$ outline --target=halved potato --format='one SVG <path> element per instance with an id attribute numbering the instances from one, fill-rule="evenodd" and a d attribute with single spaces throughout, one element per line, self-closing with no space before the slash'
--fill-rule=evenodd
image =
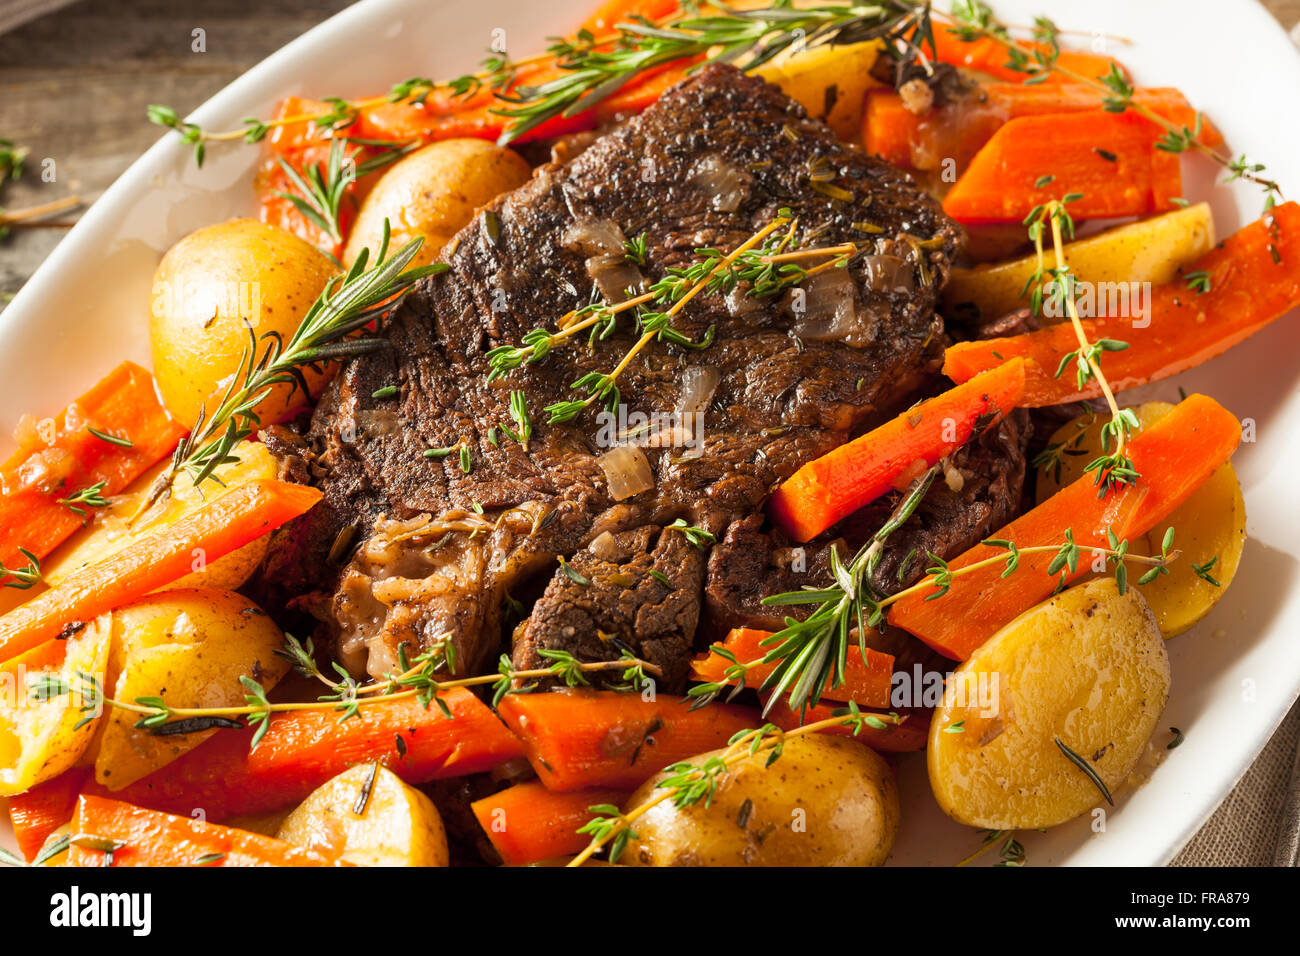
<path id="1" fill-rule="evenodd" d="M 1155 285 L 1173 280 L 1179 267 L 1207 252 L 1215 245 L 1215 230 L 1208 203 L 1201 203 L 1116 228 L 1066 244 L 1066 256 L 1075 275 L 1083 282 L 1149 282 Z M 949 310 L 972 302 L 986 318 L 1001 316 L 1026 306 L 1028 302 L 1021 294 L 1037 267 L 1036 255 L 1011 261 L 954 270 L 943 297 Z M 1055 255 L 1048 249 L 1045 263 L 1049 268 L 1055 265 Z"/>
<path id="2" fill-rule="evenodd" d="M 169 463 L 162 463 L 133 483 L 132 490 L 114 498 L 111 507 L 99 509 L 93 520 L 76 533 L 42 564 L 43 578 L 50 585 L 57 584 L 76 570 L 113 554 L 138 537 L 192 512 L 231 487 L 253 480 L 277 478 L 278 465 L 266 446 L 258 442 L 242 441 L 232 449 L 232 455 L 240 460 L 221 465 L 215 471 L 215 480 L 205 480 L 201 487 L 195 487 L 189 474 L 183 472 L 177 476 L 170 495 L 131 523 L 153 481 Z M 171 584 L 169 588 L 211 587 L 232 590 L 243 585 L 261 562 L 269 545 L 269 536 L 263 536 L 208 564 L 195 555 L 195 571 Z"/>
<path id="3" fill-rule="evenodd" d="M 892 848 L 900 817 L 898 792 L 893 772 L 879 755 L 854 739 L 812 734 L 787 738 L 781 757 L 767 768 L 767 754 L 736 759 L 719 781 L 713 799 L 678 808 L 671 800 L 661 802 L 635 822 L 635 833 L 617 863 L 640 866 L 881 866 Z M 653 795 L 662 774 L 645 783 L 628 799 L 625 810 L 638 806 Z M 692 759 L 698 765 L 724 752 L 719 750 Z"/>
<path id="4" fill-rule="evenodd" d="M 1129 542 L 1132 553 L 1159 554 L 1166 530 L 1174 528 L 1174 547 L 1181 555 L 1169 566 L 1169 572 L 1140 587 L 1166 639 L 1184 632 L 1208 614 L 1235 578 L 1246 540 L 1246 511 L 1240 485 L 1230 462 L 1223 464 L 1191 497 L 1162 523 L 1140 539 Z M 1108 416 L 1087 414 L 1057 430 L 1048 445 L 1059 445 L 1058 465 L 1039 472 L 1037 479 L 1037 498 L 1040 502 L 1084 474 L 1084 467 L 1101 453 L 1101 430 Z M 1147 402 L 1133 408 L 1142 429 L 1166 415 L 1174 406 L 1165 402 Z M 1130 577 L 1135 584 L 1140 574 Z M 1200 566 L 1205 576 L 1196 572 Z"/>
<path id="5" fill-rule="evenodd" d="M 1150 609 L 1134 587 L 1121 596 L 1112 578 L 1079 585 L 1017 617 L 958 667 L 947 683 L 944 702 L 933 717 L 927 754 L 930 782 L 939 806 L 957 822 L 976 827 L 1003 830 L 1054 826 L 1076 817 L 1105 800 L 1092 779 L 1058 746 L 1058 740 L 1080 757 L 1112 792 L 1129 776 L 1144 751 L 1169 696 L 1170 670 L 1165 646 Z"/>
<path id="6" fill-rule="evenodd" d="M 363 866 L 440 867 L 449 865 L 449 853 L 445 831 L 437 808 L 426 795 L 404 783 L 395 773 L 375 763 L 354 766 L 317 789 L 290 814 L 278 831 L 279 839 L 326 854 L 332 859 Z"/>
<path id="7" fill-rule="evenodd" d="M 116 700 L 133 701 L 139 697 L 161 696 L 171 707 L 199 708 L 243 705 L 245 691 L 238 678 L 248 675 L 269 689 L 288 671 L 290 662 L 274 654 L 284 641 L 281 631 L 261 608 L 237 593 L 213 589 L 187 589 L 158 592 L 111 613 L 113 639 L 105 683 Z M 134 726 L 140 715 L 115 709 L 105 715 L 94 745 L 95 781 L 111 790 L 121 789 L 194 748 L 218 730 L 161 736 Z"/>
<path id="8" fill-rule="evenodd" d="M 63 642 L 52 642 L 4 663 L 0 673 L 0 796 L 19 794 L 76 766 L 93 739 L 101 710 L 96 691 L 87 684 L 85 677 L 94 678 L 101 688 L 110 648 L 111 630 L 107 615 L 92 621 Z M 70 692 L 50 694 L 43 700 L 34 699 L 33 686 L 42 681 L 61 681 Z"/>

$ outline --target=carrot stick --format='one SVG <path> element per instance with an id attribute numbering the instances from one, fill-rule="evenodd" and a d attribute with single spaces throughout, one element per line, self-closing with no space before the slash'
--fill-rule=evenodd
<path id="1" fill-rule="evenodd" d="M 834 726 L 816 732 L 850 737 L 878 752 L 909 752 L 926 749 L 931 711 L 926 708 L 894 712 L 876 711 L 875 715 L 883 727 L 864 725 L 857 735 L 848 726 Z M 802 715 L 791 710 L 785 701 L 781 700 L 772 705 L 768 711 L 768 719 L 777 726 L 788 731 L 804 725 L 834 718 L 834 705 L 821 704 L 807 707 Z"/>
<path id="2" fill-rule="evenodd" d="M 725 745 L 735 732 L 760 726 L 764 722 L 752 708 L 716 703 L 695 711 L 677 698 L 646 701 L 638 694 L 592 691 L 557 691 L 548 693 L 508 695 L 498 707 L 503 719 L 524 741 L 525 754 L 544 785 L 551 790 L 569 791 L 598 787 L 632 790 L 665 766 Z"/>
<path id="3" fill-rule="evenodd" d="M 611 35 L 619 24 L 633 22 L 633 18 L 644 18 L 651 21 L 657 21 L 677 13 L 681 6 L 679 0 L 605 0 L 592 15 L 584 21 L 581 28 L 587 31 L 597 38 Z"/>
<path id="4" fill-rule="evenodd" d="M 629 791 L 610 789 L 590 789 L 561 793 L 552 792 L 538 781 L 528 781 L 472 803 L 471 808 L 481 827 L 506 865 L 520 866 L 577 853 L 588 844 L 590 837 L 576 832 L 594 816 L 589 807 L 602 804 L 623 805 Z"/>
<path id="5" fill-rule="evenodd" d="M 263 813 L 296 804 L 321 785 L 354 764 L 381 761 L 407 782 L 417 783 L 487 771 L 503 761 L 524 755 L 522 744 L 473 693 L 463 687 L 444 690 L 440 696 L 452 714 L 448 719 L 435 702 L 427 708 L 412 698 L 372 703 L 361 707 L 356 716 L 340 721 L 340 714 L 332 710 L 286 711 L 272 715 L 269 728 L 255 750 L 249 752 L 253 730 L 224 730 L 166 766 L 112 795 L 132 803 L 185 815 L 200 807 L 211 820 Z"/>
<path id="6" fill-rule="evenodd" d="M 30 863 L 52 833 L 72 818 L 78 797 L 91 772 L 90 767 L 76 767 L 38 785 L 22 794 L 9 798 L 9 816 L 19 849 Z"/>
<path id="7" fill-rule="evenodd" d="M 1006 121 L 1024 116 L 1092 111 L 1101 108 L 1102 94 L 1082 84 L 1026 85 L 1015 83 L 990 83 L 980 85 L 972 96 L 918 114 L 906 109 L 899 93 L 885 87 L 868 90 L 863 117 L 863 143 L 866 151 L 903 167 L 935 170 L 945 158 L 954 160 L 958 174 L 964 171 L 978 152 Z M 1135 90 L 1133 100 L 1180 127 L 1195 128 L 1196 114 L 1181 91 L 1171 88 L 1146 88 Z M 1211 148 L 1223 144 L 1222 134 L 1212 125 L 1204 120 L 1200 141 Z"/>
<path id="8" fill-rule="evenodd" d="M 136 364 L 126 361 L 52 419 L 42 440 L 40 427 L 0 468 L 0 559 L 6 567 L 27 566 L 19 548 L 25 548 L 41 559 L 85 523 L 90 507 L 73 503 L 82 513 L 58 501 L 103 482 L 102 497 L 112 496 L 169 453 L 186 431 L 182 425 L 171 419 L 159 401 L 152 375 Z M 90 429 L 130 443 L 126 447 L 95 436 Z"/>
<path id="9" fill-rule="evenodd" d="M 1111 338 L 1129 343 L 1129 349 L 1105 354 L 1102 370 L 1116 392 L 1173 375 L 1216 357 L 1300 304 L 1300 205 L 1290 201 L 1275 208 L 1270 216 L 1250 224 L 1187 267 L 1184 275 L 1152 290 L 1150 312 L 1139 321 L 1132 315 L 1109 315 L 1082 320 L 1089 341 Z M 1055 378 L 1061 358 L 1079 347 L 1071 324 L 1064 323 L 1017 336 L 960 343 L 946 350 L 944 373 L 961 382 L 1015 356 L 1026 357 L 1026 386 L 1022 404 L 1035 408 L 1096 397 L 1101 393 L 1095 379 L 1080 388 L 1072 369 Z M 1209 291 L 1200 292 L 1188 287 L 1186 274 L 1201 272 L 1208 276 Z"/>
<path id="10" fill-rule="evenodd" d="M 1154 147 L 1164 130 L 1156 124 L 1132 112 L 1118 113 L 1097 110 L 1073 113 L 1026 116 L 1008 121 L 983 146 L 942 202 L 944 210 L 954 218 L 967 223 L 1020 222 L 1037 206 L 1069 194 L 1083 194 L 1069 206 L 1072 214 L 1079 219 L 1145 215 L 1174 207 L 1172 201 L 1182 193 L 1180 157 Z"/>
<path id="11" fill-rule="evenodd" d="M 998 417 L 1018 405 L 1025 381 L 1024 362 L 1012 360 L 940 395 L 922 402 L 876 429 L 802 466 L 777 489 L 767 508 L 774 522 L 796 541 L 808 541 L 838 521 L 916 476 L 967 442 L 980 420 L 991 414 Z"/>
<path id="12" fill-rule="evenodd" d="M 973 70 L 1007 81 L 1021 83 L 1031 78 L 1031 74 L 1016 70 L 1009 66 L 1009 54 L 1005 47 L 991 38 L 981 38 L 968 43 L 959 39 L 951 28 L 939 26 L 933 31 L 938 61 Z M 1059 66 L 1085 76 L 1100 78 L 1108 74 L 1113 66 L 1127 77 L 1127 71 L 1118 61 L 1103 55 L 1061 50 L 1056 62 Z M 1049 72 L 1042 85 L 1051 85 L 1071 82 L 1068 78 L 1057 72 Z M 1026 43 L 1026 47 L 1047 53 L 1048 49 L 1045 45 Z"/>
<path id="13" fill-rule="evenodd" d="M 865 707 L 888 707 L 894 662 L 894 656 L 870 648 L 866 648 L 867 663 L 863 664 L 861 648 L 851 647 L 847 656 L 843 683 L 835 688 L 829 678 L 822 692 L 823 697 L 837 701 L 853 701 Z M 722 643 L 713 645 L 729 651 L 742 664 L 762 658 L 772 647 L 762 645 L 762 641 L 772 636 L 771 632 L 748 628 L 735 628 L 730 631 Z M 727 668 L 732 664 L 725 658 L 711 650 L 693 660 L 691 678 L 703 682 L 720 682 L 725 680 Z M 746 675 L 746 686 L 757 688 L 775 668 L 775 663 L 751 666 Z"/>
<path id="14" fill-rule="evenodd" d="M 6 660 L 59 635 L 66 627 L 86 622 L 104 612 L 125 604 L 192 572 L 196 558 L 213 561 L 310 509 L 322 496 L 318 490 L 304 486 L 267 480 L 243 483 L 194 512 L 164 526 L 95 563 L 74 572 L 58 584 L 0 618 L 0 660 Z"/>
<path id="15" fill-rule="evenodd" d="M 1126 450 L 1141 478 L 1099 499 L 1093 475 L 1085 475 L 989 537 L 1010 541 L 1020 548 L 1060 545 L 1068 528 L 1081 551 L 1076 571 L 1063 570 L 1066 584 L 1090 572 L 1095 554 L 1087 549 L 1108 547 L 1108 527 L 1121 539 L 1132 540 L 1154 527 L 1187 499 L 1235 450 L 1241 438 L 1239 421 L 1211 398 L 1193 394 L 1126 445 Z M 1000 560 L 974 571 L 952 577 L 949 593 L 931 599 L 938 591 L 927 587 L 900 599 L 889 609 L 889 620 L 948 657 L 964 660 L 1003 626 L 1053 593 L 1059 578 L 1046 572 L 1055 555 L 1040 552 L 1021 556 L 1018 569 L 1003 579 L 1004 565 Z M 952 571 L 1007 555 L 1005 550 L 980 544 L 948 563 Z"/>
<path id="16" fill-rule="evenodd" d="M 291 867 L 336 865 L 317 851 L 293 845 L 277 839 L 200 820 L 163 813 L 96 796 L 83 795 L 78 800 L 73 821 L 73 843 L 68 852 L 67 865 L 82 867 L 127 867 L 262 866 Z"/>

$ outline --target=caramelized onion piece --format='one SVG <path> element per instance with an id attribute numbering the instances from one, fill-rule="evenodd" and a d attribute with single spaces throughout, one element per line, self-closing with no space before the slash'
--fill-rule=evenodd
<path id="1" fill-rule="evenodd" d="M 610 494 L 615 501 L 621 501 L 654 487 L 655 481 L 649 461 L 641 448 L 629 445 L 617 445 L 600 457 L 598 461 L 606 477 Z"/>

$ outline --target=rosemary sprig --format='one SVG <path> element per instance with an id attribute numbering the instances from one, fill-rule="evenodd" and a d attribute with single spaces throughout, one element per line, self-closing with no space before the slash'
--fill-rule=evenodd
<path id="1" fill-rule="evenodd" d="M 723 681 L 697 685 L 687 693 L 698 707 L 716 698 L 733 681 L 735 685 L 732 695 L 744 686 L 744 674 L 758 664 L 776 664 L 759 689 L 771 692 L 764 713 L 789 690 L 789 707 L 796 711 L 808 704 L 816 706 L 826 685 L 836 686 L 843 684 L 851 631 L 857 629 L 862 656 L 866 655 L 865 635 L 868 627 L 878 625 L 883 618 L 881 596 L 873 590 L 870 579 L 883 554 L 884 543 L 914 514 L 941 468 L 938 463 L 914 481 L 889 518 L 847 564 L 836 549 L 831 550 L 832 584 L 826 588 L 801 590 L 767 597 L 762 602 L 768 606 L 819 605 L 802 621 L 787 617 L 786 627 L 763 640 L 760 645 L 770 648 L 761 659 L 743 664 L 734 659 Z"/>
<path id="2" fill-rule="evenodd" d="M 339 221 L 341 203 L 349 187 L 359 178 L 390 164 L 411 150 L 415 144 L 403 146 L 397 144 L 332 138 L 326 166 L 316 164 L 300 172 L 282 157 L 277 156 L 276 161 L 297 192 L 293 193 L 277 190 L 276 195 L 286 199 L 307 219 L 338 243 L 343 241 L 343 231 Z M 383 150 L 375 156 L 358 163 L 353 156 L 345 155 L 344 146 L 346 142 L 383 146 Z"/>
<path id="3" fill-rule="evenodd" d="M 384 347 L 384 340 L 370 335 L 354 336 L 395 306 L 415 280 L 447 270 L 444 263 L 406 269 L 423 241 L 417 238 L 389 257 L 387 220 L 374 266 L 369 265 L 369 250 L 363 250 L 345 276 L 333 278 L 310 308 L 288 343 L 274 331 L 263 334 L 261 344 L 251 329 L 240 367 L 210 417 L 203 410 L 191 433 L 178 445 L 171 462 L 145 498 L 142 512 L 165 492 L 181 469 L 190 474 L 196 487 L 212 475 L 214 468 L 233 460 L 231 452 L 236 444 L 253 434 L 262 425 L 255 407 L 280 383 L 309 391 L 301 368 L 325 361 L 362 354 Z"/>
<path id="4" fill-rule="evenodd" d="M 579 41 L 552 46 L 564 75 L 538 86 L 520 86 L 498 96 L 508 104 L 494 111 L 511 121 L 500 142 L 508 143 L 553 118 L 574 116 L 610 96 L 643 72 L 670 62 L 703 56 L 706 62 L 728 62 L 743 70 L 754 70 L 790 48 L 804 49 L 882 39 L 891 41 L 929 30 L 928 5 L 891 0 L 868 4 L 854 3 L 797 9 L 787 2 L 777 2 L 767 9 L 737 10 L 719 5 L 719 13 L 689 16 L 665 26 L 633 21 L 617 24 L 618 42 L 611 46 Z"/>

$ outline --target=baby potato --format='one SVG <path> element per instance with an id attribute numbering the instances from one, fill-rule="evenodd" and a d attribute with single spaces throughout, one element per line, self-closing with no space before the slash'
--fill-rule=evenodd
<path id="1" fill-rule="evenodd" d="M 0 669 L 0 796 L 13 796 L 55 777 L 78 764 L 94 736 L 99 719 L 98 701 L 84 693 L 86 683 L 79 675 L 87 675 L 102 681 L 109 653 L 111 638 L 110 628 L 103 617 L 91 622 L 64 642 L 53 642 L 8 661 Z M 60 681 L 71 693 L 53 693 L 38 701 L 32 694 L 37 681 Z"/>
<path id="2" fill-rule="evenodd" d="M 893 771 L 878 754 L 852 739 L 810 733 L 786 739 L 781 757 L 769 767 L 764 766 L 768 755 L 736 757 L 720 779 L 713 800 L 677 808 L 671 799 L 658 804 L 633 824 L 637 837 L 630 840 L 618 863 L 639 866 L 879 866 L 885 861 L 892 847 L 900 819 L 899 797 Z M 652 797 L 662 774 L 644 784 L 627 801 L 625 812 Z M 725 752 L 721 749 L 692 759 L 698 765 Z"/>
<path id="3" fill-rule="evenodd" d="M 250 219 L 234 219 L 197 230 L 179 241 L 164 256 L 154 276 L 150 329 L 153 366 L 160 394 L 169 413 L 192 428 L 202 407 L 211 413 L 240 369 L 241 358 L 250 344 L 249 326 L 263 349 L 262 335 L 273 332 L 288 340 L 337 268 L 324 253 L 287 231 Z M 255 409 L 264 424 L 272 423 L 306 398 L 281 383 Z M 318 395 L 328 372 L 303 369 L 313 396 Z"/>
<path id="4" fill-rule="evenodd" d="M 239 460 L 218 465 L 214 472 L 215 481 L 206 481 L 197 488 L 188 473 L 179 473 L 168 497 L 156 503 L 144 514 L 132 521 L 157 475 L 170 464 L 164 461 L 137 480 L 129 491 L 113 498 L 111 506 L 97 510 L 94 518 L 56 550 L 41 566 L 46 584 L 55 585 L 77 570 L 117 552 L 140 537 L 193 512 L 217 495 L 248 481 L 277 478 L 279 464 L 264 444 L 245 440 L 232 447 L 231 456 Z M 242 586 L 259 566 L 269 546 L 270 536 L 262 536 L 210 563 L 196 561 L 194 571 L 170 585 L 166 589 L 204 587 L 233 590 Z"/>
<path id="5" fill-rule="evenodd" d="M 474 217 L 477 211 L 497 197 L 526 183 L 532 174 L 528 163 L 511 150 L 480 139 L 465 138 L 437 141 L 402 158 L 385 171 L 364 200 L 344 251 L 344 261 L 350 266 L 365 247 L 373 258 L 382 240 L 383 221 L 387 218 L 391 232 L 390 247 L 396 249 L 421 236 L 425 242 L 411 265 L 423 265 L 432 262 L 441 248 Z"/>
<path id="6" fill-rule="evenodd" d="M 196 708 L 240 706 L 246 693 L 238 678 L 248 675 L 270 690 L 289 669 L 289 663 L 274 652 L 283 645 L 283 634 L 265 612 L 238 593 L 213 589 L 189 589 L 158 592 L 111 612 L 112 642 L 104 685 L 116 700 L 133 701 L 139 697 L 160 696 L 172 707 Z M 121 789 L 194 748 L 218 730 L 160 736 L 134 726 L 140 715 L 113 709 L 106 713 L 92 748 L 96 781 L 111 790 Z"/>
<path id="7" fill-rule="evenodd" d="M 1230 462 L 1223 465 L 1162 523 L 1141 538 L 1130 542 L 1132 553 L 1159 554 L 1166 530 L 1174 528 L 1174 548 L 1181 554 L 1169 567 L 1169 573 L 1138 587 L 1154 613 L 1161 631 L 1167 639 L 1183 633 L 1207 615 L 1235 578 L 1246 540 L 1246 511 L 1240 485 Z M 1108 417 L 1088 414 L 1064 426 L 1051 437 L 1050 444 L 1061 444 L 1060 468 L 1039 472 L 1036 496 L 1040 502 L 1060 488 L 1083 475 L 1086 465 L 1101 453 L 1101 429 Z M 1142 429 L 1157 421 L 1175 407 L 1169 403 L 1152 401 L 1133 408 Z M 1213 583 L 1197 573 L 1198 566 L 1218 583 Z"/>
<path id="8" fill-rule="evenodd" d="M 1215 243 L 1214 225 L 1208 203 L 1201 203 L 1124 225 L 1066 244 L 1066 256 L 1076 277 L 1091 282 L 1148 282 L 1156 284 L 1172 281 L 1180 266 L 1211 250 Z M 972 302 L 984 317 L 997 317 L 1024 307 L 1029 303 L 1022 295 L 1025 285 L 1037 268 L 1036 256 L 1032 255 L 1016 260 L 954 270 L 943 297 L 949 309 Z M 1048 250 L 1048 267 L 1055 265 L 1054 253 Z"/>
<path id="9" fill-rule="evenodd" d="M 936 800 L 948 815 L 964 825 L 1001 830 L 1050 827 L 1077 817 L 1104 799 L 1095 784 L 1057 745 L 1058 739 L 1083 759 L 1112 792 L 1129 776 L 1143 753 L 1168 698 L 1171 671 L 1163 640 L 1144 598 L 1131 586 L 1122 597 L 1109 577 L 1073 587 L 1016 618 L 960 665 L 948 682 L 943 703 L 933 718 L 927 752 L 929 777 Z"/>
<path id="10" fill-rule="evenodd" d="M 448 867 L 449 853 L 445 830 L 436 806 L 426 795 L 403 782 L 395 773 L 375 763 L 354 766 L 315 790 L 287 818 L 276 835 L 282 840 L 323 853 L 333 859 L 360 866 L 391 867 Z"/>

